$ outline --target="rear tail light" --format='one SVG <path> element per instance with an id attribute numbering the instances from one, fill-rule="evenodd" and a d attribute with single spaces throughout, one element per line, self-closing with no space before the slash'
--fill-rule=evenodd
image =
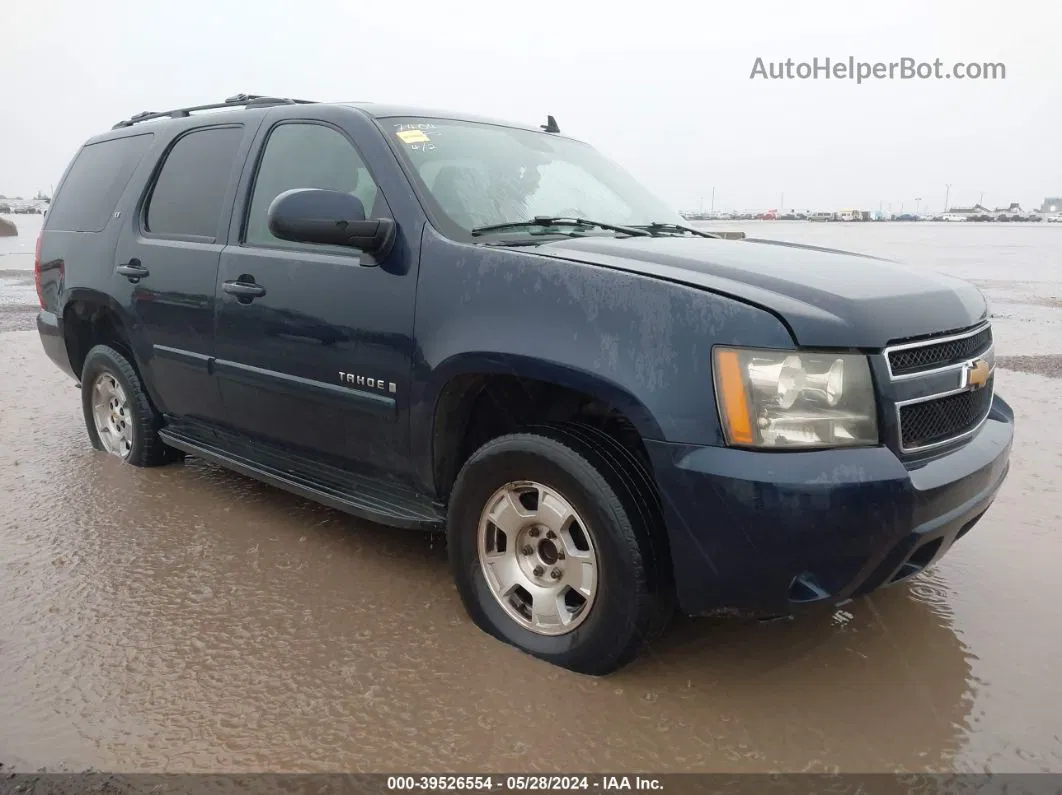
<path id="1" fill-rule="evenodd" d="M 34 263 L 34 268 L 35 286 L 39 302 L 40 308 L 44 309 L 45 305 L 41 281 L 41 250 L 43 231 L 38 237 L 36 243 Z"/>

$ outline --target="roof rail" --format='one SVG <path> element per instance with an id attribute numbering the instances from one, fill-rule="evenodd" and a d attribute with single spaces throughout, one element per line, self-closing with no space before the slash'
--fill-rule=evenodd
<path id="1" fill-rule="evenodd" d="M 314 104 L 314 101 L 246 94 L 242 93 L 227 98 L 224 102 L 175 109 L 159 112 L 144 111 L 113 125 L 112 129 L 119 129 L 129 127 L 142 122 L 163 118 L 184 118 L 190 116 L 194 112 L 235 107 L 249 108 L 296 104 Z"/>

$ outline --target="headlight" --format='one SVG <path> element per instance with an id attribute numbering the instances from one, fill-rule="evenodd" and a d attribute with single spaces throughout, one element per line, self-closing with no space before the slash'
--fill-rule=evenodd
<path id="1" fill-rule="evenodd" d="M 874 390 L 867 359 L 864 355 L 817 353 L 715 347 L 714 352 L 714 378 L 717 402 L 726 440 L 729 445 L 778 449 L 819 448 L 878 444 L 878 434 Z"/>

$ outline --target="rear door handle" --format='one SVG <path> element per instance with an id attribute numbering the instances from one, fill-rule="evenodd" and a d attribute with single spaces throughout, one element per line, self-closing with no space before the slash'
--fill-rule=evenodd
<path id="1" fill-rule="evenodd" d="M 134 282 L 149 275 L 149 270 L 141 264 L 140 260 L 136 258 L 131 258 L 128 263 L 120 264 L 115 268 L 115 272 L 128 278 L 129 280 Z"/>
<path id="2" fill-rule="evenodd" d="M 238 281 L 227 281 L 223 283 L 223 291 L 238 298 L 250 300 L 254 298 L 266 295 L 266 289 L 262 286 L 258 284 Z"/>

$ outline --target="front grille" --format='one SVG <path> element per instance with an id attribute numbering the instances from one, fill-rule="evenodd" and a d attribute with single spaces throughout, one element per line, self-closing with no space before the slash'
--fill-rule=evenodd
<path id="1" fill-rule="evenodd" d="M 890 368 L 893 376 L 908 375 L 948 366 L 955 365 L 973 358 L 987 350 L 992 345 L 992 329 L 987 325 L 984 329 L 970 336 L 954 338 L 939 342 L 928 341 L 920 346 L 890 351 L 888 355 Z"/>
<path id="2" fill-rule="evenodd" d="M 937 444 L 960 436 L 976 428 L 987 417 L 993 398 L 994 376 L 991 376 L 984 387 L 975 391 L 966 391 L 900 407 L 899 415 L 901 442 L 904 450 L 911 450 Z"/>

